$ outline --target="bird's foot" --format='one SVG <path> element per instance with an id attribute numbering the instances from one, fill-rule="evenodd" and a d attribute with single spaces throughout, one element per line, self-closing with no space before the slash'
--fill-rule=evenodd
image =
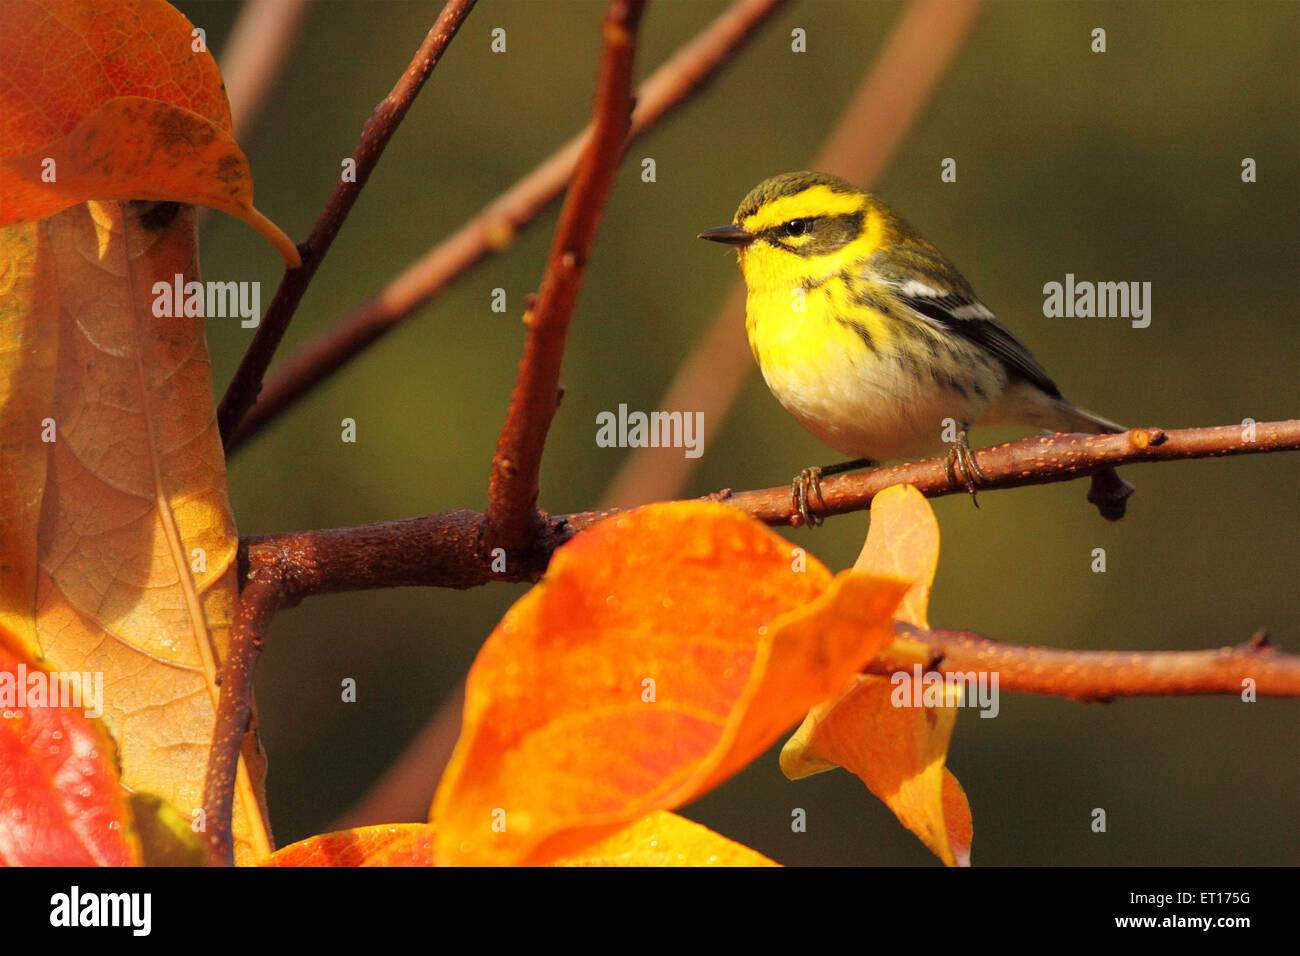
<path id="1" fill-rule="evenodd" d="M 791 489 L 793 506 L 803 525 L 809 527 L 821 526 L 823 520 L 821 516 L 810 508 L 810 497 L 814 493 L 824 506 L 819 483 L 822 476 L 822 469 L 818 467 L 811 467 L 805 469 L 793 479 Z"/>
<path id="2" fill-rule="evenodd" d="M 945 469 L 949 482 L 955 484 L 960 482 L 969 492 L 976 507 L 978 508 L 976 489 L 977 484 L 988 481 L 987 477 L 979 467 L 974 458 L 968 440 L 966 427 L 964 426 L 959 432 L 945 463 Z"/>
<path id="3" fill-rule="evenodd" d="M 823 521 L 822 516 L 810 508 L 811 498 L 814 493 L 824 509 L 826 506 L 819 483 L 822 478 L 876 466 L 879 462 L 866 458 L 861 458 L 822 467 L 807 468 L 794 479 L 791 487 L 793 506 L 803 525 L 810 527 L 819 526 Z"/>

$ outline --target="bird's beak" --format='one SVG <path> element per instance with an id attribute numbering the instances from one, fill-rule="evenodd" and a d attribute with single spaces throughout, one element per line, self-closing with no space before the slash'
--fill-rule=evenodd
<path id="1" fill-rule="evenodd" d="M 748 245 L 755 240 L 757 236 L 740 226 L 732 224 L 705 230 L 699 234 L 698 238 L 742 247 Z"/>

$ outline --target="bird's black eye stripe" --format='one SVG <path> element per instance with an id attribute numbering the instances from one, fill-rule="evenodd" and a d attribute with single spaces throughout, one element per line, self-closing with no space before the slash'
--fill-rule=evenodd
<path id="1" fill-rule="evenodd" d="M 863 214 L 859 212 L 795 219 L 765 230 L 762 235 L 772 245 L 805 258 L 833 253 L 859 237 L 863 227 Z M 793 237 L 803 237 L 802 242 L 792 243 L 786 242 Z M 799 224 L 797 232 L 792 232 L 791 227 Z"/>

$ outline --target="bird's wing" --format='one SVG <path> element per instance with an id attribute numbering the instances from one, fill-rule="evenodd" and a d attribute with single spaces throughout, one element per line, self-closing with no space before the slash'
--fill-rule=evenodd
<path id="1" fill-rule="evenodd" d="M 1059 389 L 1027 348 L 981 302 L 957 270 L 935 249 L 927 244 L 904 243 L 883 248 L 870 256 L 863 274 L 864 279 L 887 286 L 895 299 L 918 317 L 941 331 L 957 334 L 985 348 L 999 359 L 1012 371 L 1030 382 L 1052 397 L 1060 397 Z"/>

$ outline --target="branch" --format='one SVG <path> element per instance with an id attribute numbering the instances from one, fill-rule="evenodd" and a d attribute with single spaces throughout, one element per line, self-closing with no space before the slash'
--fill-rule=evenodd
<path id="1" fill-rule="evenodd" d="M 453 511 L 412 519 L 361 526 L 246 538 L 241 540 L 239 555 L 241 580 L 266 568 L 278 568 L 286 608 L 308 596 L 401 586 L 434 586 L 465 590 L 494 581 L 535 582 L 544 572 L 552 552 L 593 521 L 570 525 L 567 518 L 548 518 L 548 533 L 537 536 L 532 547 L 507 564 L 508 571 L 494 573 L 481 551 L 487 516 L 476 511 Z"/>
<path id="2" fill-rule="evenodd" d="M 487 518 L 479 512 L 459 511 L 367 526 L 254 537 L 242 540 L 239 554 L 241 578 L 264 567 L 279 567 L 287 606 L 309 595 L 398 586 L 435 586 L 462 589 L 498 581 L 535 581 L 544 573 L 551 553 L 578 533 L 618 511 L 604 510 L 558 516 L 540 515 L 541 531 L 505 572 L 495 573 L 481 546 Z M 973 452 L 989 481 L 985 488 L 1007 488 L 1063 481 L 1126 464 L 1300 450 L 1300 419 L 1256 424 L 1253 442 L 1244 441 L 1242 425 L 1163 431 L 1148 429 L 1108 436 L 1054 435 L 1027 439 Z M 824 499 L 832 514 L 866 510 L 874 496 L 892 484 L 911 483 L 929 498 L 965 493 L 964 485 L 949 483 L 943 457 L 823 480 Z M 788 485 L 779 488 L 733 493 L 727 490 L 711 496 L 772 525 L 792 524 L 795 517 Z"/>
<path id="3" fill-rule="evenodd" d="M 303 265 L 286 273 L 220 403 L 217 422 L 228 454 L 236 428 L 257 400 L 267 368 L 311 280 L 391 138 L 439 59 L 477 0 L 449 0 L 401 78 L 369 118 L 354 154 L 356 181 L 339 181 L 306 241 L 299 246 Z"/>
<path id="4" fill-rule="evenodd" d="M 543 280 L 534 306 L 526 312 L 524 320 L 528 330 L 518 376 L 494 458 L 489 491 L 486 544 L 516 555 L 530 543 L 538 527 L 537 501 L 541 460 L 549 427 L 559 403 L 559 378 L 567 332 L 590 252 L 627 141 L 630 125 L 632 72 L 637 31 L 645 0 L 611 0 L 603 25 L 604 44 L 594 112 L 593 135 L 585 147 L 560 217 Z"/>
<path id="5" fill-rule="evenodd" d="M 1280 654 L 1262 630 L 1244 645 L 1199 651 L 1084 651 L 1008 645 L 974 633 L 945 630 L 925 630 L 898 623 L 896 630 L 903 636 L 928 648 L 933 658 L 929 670 L 941 673 L 968 672 L 997 673 L 999 691 L 1037 693 L 1083 701 L 1105 701 L 1124 696 L 1154 695 L 1163 696 L 1242 693 L 1242 679 L 1252 679 L 1259 696 L 1300 697 L 1300 656 Z M 912 670 L 911 664 L 878 659 L 866 671 L 883 677 Z"/>
<path id="6" fill-rule="evenodd" d="M 219 697 L 214 735 L 205 778 L 202 804 L 206 815 L 205 837 L 211 862 L 220 865 L 233 865 L 232 810 L 239 760 L 252 709 L 253 675 L 269 623 L 283 601 L 275 574 L 269 568 L 261 568 L 244 586 L 235 609 L 226 659 L 221 664 Z"/>
<path id="7" fill-rule="evenodd" d="M 490 254 L 501 252 L 560 195 L 572 177 L 583 148 L 593 133 L 590 125 L 456 231 L 397 276 L 375 296 L 292 354 L 269 380 L 259 398 L 224 445 L 229 456 L 266 425 L 292 407 L 316 385 L 350 361 Z M 629 137 L 629 144 L 678 106 L 703 89 L 753 35 L 788 0 L 738 0 L 688 44 L 681 48 L 638 88 Z"/>
<path id="8" fill-rule="evenodd" d="M 981 491 L 1058 482 L 1108 472 L 1118 466 L 1147 462 L 1229 456 L 1300 449 L 1300 420 L 1253 424 L 1253 440 L 1247 441 L 1247 426 L 1234 425 L 1165 431 L 1157 428 L 1141 428 L 1115 435 L 1054 434 L 1007 443 L 974 452 L 975 460 L 988 480 L 978 484 Z M 912 484 L 928 498 L 965 492 L 964 484 L 948 480 L 943 457 L 825 479 L 821 484 L 822 496 L 816 505 L 822 514 L 841 514 L 868 508 L 874 496 L 891 485 Z M 789 487 L 721 495 L 756 519 L 775 526 L 795 522 Z"/>

